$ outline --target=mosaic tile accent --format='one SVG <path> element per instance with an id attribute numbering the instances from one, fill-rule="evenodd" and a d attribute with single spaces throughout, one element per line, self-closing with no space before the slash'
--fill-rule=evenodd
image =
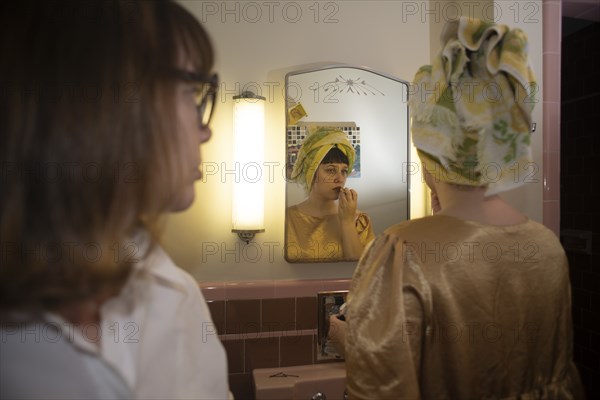
<path id="1" fill-rule="evenodd" d="M 287 135 L 286 139 L 287 149 L 287 173 L 289 178 L 294 165 L 297 159 L 297 155 L 307 135 L 307 126 L 301 125 L 289 125 L 287 128 Z M 321 125 L 324 126 L 330 126 L 346 133 L 348 140 L 354 148 L 356 153 L 355 164 L 354 162 L 353 170 L 349 177 L 360 177 L 360 158 L 361 136 L 361 131 L 359 126 L 341 126 L 337 127 L 329 123 Z M 317 125 L 321 124 L 315 123 Z"/>

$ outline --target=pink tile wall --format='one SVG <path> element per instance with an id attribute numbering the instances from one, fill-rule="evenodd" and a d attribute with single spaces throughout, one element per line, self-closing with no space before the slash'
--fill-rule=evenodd
<path id="1" fill-rule="evenodd" d="M 230 388 L 236 399 L 254 399 L 251 373 L 254 368 L 274 368 L 287 366 L 312 364 L 316 362 L 317 304 L 317 293 L 321 291 L 349 290 L 350 279 L 331 279 L 327 280 L 291 280 L 269 281 L 217 282 L 198 282 L 206 299 L 216 327 L 228 357 Z"/>
<path id="2" fill-rule="evenodd" d="M 546 226 L 554 231 L 558 237 L 560 233 L 560 133 L 561 79 L 561 37 L 562 5 L 560 0 L 543 0 L 543 7 L 543 135 L 543 222 Z"/>

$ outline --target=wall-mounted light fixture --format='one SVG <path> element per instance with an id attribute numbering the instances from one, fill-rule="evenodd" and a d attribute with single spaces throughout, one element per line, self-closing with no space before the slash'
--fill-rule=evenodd
<path id="1" fill-rule="evenodd" d="M 264 232 L 264 182 L 262 170 L 264 159 L 264 110 L 265 98 L 250 92 L 243 92 L 240 96 L 234 96 L 234 163 L 237 172 L 233 190 L 232 219 L 232 232 L 237 233 L 240 239 L 248 243 L 253 239 L 256 233 Z"/>

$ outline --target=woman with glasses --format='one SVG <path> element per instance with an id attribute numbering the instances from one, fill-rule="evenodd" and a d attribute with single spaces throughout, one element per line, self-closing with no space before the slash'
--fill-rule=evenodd
<path id="1" fill-rule="evenodd" d="M 0 24 L 0 51 L 11 60 L 0 64 L 0 149 L 2 165 L 2 189 L 0 193 L 0 236 L 2 243 L 0 274 L 0 316 L 2 339 L 0 355 L 0 398 L 202 398 L 225 399 L 229 397 L 226 357 L 196 280 L 176 266 L 159 245 L 161 218 L 165 213 L 186 210 L 194 200 L 194 184 L 201 178 L 199 146 L 211 138 L 210 123 L 218 85 L 217 75 L 212 74 L 213 52 L 209 37 L 192 15 L 173 1 L 98 1 L 81 2 L 61 1 L 50 2 L 22 1 L 2 10 L 5 23 Z"/>

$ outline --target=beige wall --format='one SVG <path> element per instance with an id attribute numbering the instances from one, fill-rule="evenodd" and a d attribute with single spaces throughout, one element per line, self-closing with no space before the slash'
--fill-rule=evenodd
<path id="1" fill-rule="evenodd" d="M 467 5 L 431 7 L 427 1 L 268 1 L 192 1 L 180 1 L 201 20 L 211 36 L 217 51 L 216 69 L 222 79 L 221 96 L 216 112 L 212 140 L 201 149 L 206 173 L 204 182 L 198 184 L 196 202 L 188 211 L 168 217 L 164 244 L 178 264 L 202 281 L 305 279 L 347 278 L 352 275 L 354 265 L 350 263 L 322 264 L 288 264 L 283 257 L 283 245 L 285 198 L 285 182 L 283 177 L 285 120 L 283 85 L 285 73 L 316 63 L 329 62 L 363 65 L 410 81 L 418 67 L 428 63 L 435 43 L 443 22 L 458 10 L 482 10 L 486 2 Z M 232 97 L 245 87 L 255 91 L 259 88 L 267 99 L 266 110 L 267 123 L 265 158 L 274 167 L 264 170 L 267 181 L 265 189 L 265 233 L 259 234 L 252 244 L 246 247 L 231 231 L 231 193 L 235 175 L 225 170 L 232 170 Z M 517 196 L 516 200 L 535 219 L 541 219 L 541 195 L 537 200 L 536 188 Z M 541 9 L 538 26 L 528 26 L 534 33 L 532 48 L 541 50 Z M 534 66 L 541 72 L 541 62 Z"/>

